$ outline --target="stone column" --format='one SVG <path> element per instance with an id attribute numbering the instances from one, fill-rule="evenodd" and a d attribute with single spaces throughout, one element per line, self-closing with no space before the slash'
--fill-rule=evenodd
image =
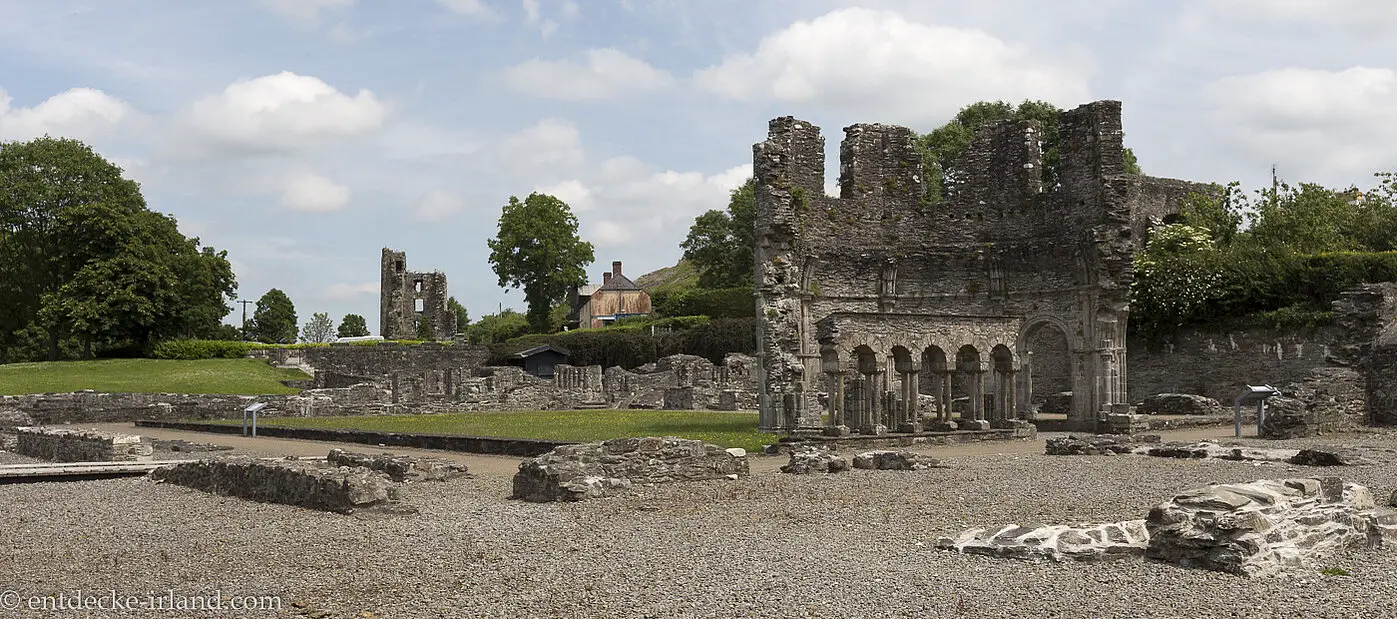
<path id="1" fill-rule="evenodd" d="M 825 372 L 826 376 L 828 399 L 827 413 L 829 418 L 824 430 L 824 435 L 841 436 L 849 434 L 849 427 L 846 418 L 844 395 L 844 382 L 842 372 Z"/>
<path id="2" fill-rule="evenodd" d="M 972 386 L 971 393 L 971 410 L 973 419 L 979 421 L 985 420 L 984 400 L 985 390 L 985 371 L 978 369 L 970 373 Z"/>
<path id="3" fill-rule="evenodd" d="M 1017 402 L 1018 411 L 1024 415 L 1026 420 L 1032 418 L 1032 377 L 1033 352 L 1026 352 L 1018 375 L 1018 382 L 1016 386 L 1019 395 Z"/>
<path id="4" fill-rule="evenodd" d="M 937 394 L 941 421 L 948 422 L 952 421 L 952 405 L 951 372 L 948 370 L 943 370 L 937 373 L 939 381 Z"/>
<path id="5" fill-rule="evenodd" d="M 901 391 L 902 409 L 902 415 L 898 426 L 899 432 L 913 433 L 922 432 L 923 426 L 917 411 L 918 407 L 917 370 L 902 373 L 902 387 Z"/>

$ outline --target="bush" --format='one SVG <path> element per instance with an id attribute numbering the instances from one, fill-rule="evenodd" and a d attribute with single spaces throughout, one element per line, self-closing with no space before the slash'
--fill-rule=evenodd
<path id="1" fill-rule="evenodd" d="M 712 318 L 743 318 L 755 316 L 755 301 L 752 286 L 730 288 L 713 289 L 691 288 L 687 289 L 658 291 L 652 296 L 652 304 L 655 312 L 665 316 L 708 316 Z"/>
<path id="2" fill-rule="evenodd" d="M 253 345 L 248 342 L 216 340 L 200 340 L 184 339 L 182 340 L 167 340 L 156 344 L 153 350 L 153 356 L 158 359 L 172 359 L 191 360 L 246 357 Z"/>

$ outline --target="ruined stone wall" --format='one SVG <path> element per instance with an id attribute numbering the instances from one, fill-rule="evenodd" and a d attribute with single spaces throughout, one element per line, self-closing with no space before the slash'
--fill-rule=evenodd
<path id="1" fill-rule="evenodd" d="M 1360 369 L 1363 375 L 1371 424 L 1384 426 L 1397 425 L 1397 283 L 1367 284 L 1343 293 L 1335 305 L 1335 321 L 1347 336 L 1336 348 L 1335 357 Z"/>
<path id="2" fill-rule="evenodd" d="M 347 514 L 359 510 L 387 506 L 397 498 L 398 490 L 387 474 L 362 467 L 339 466 L 322 461 L 306 460 L 267 461 L 244 457 L 227 457 L 186 463 L 162 467 L 152 472 L 151 477 L 158 481 L 189 487 L 198 490 L 263 502 L 278 503 Z"/>
<path id="3" fill-rule="evenodd" d="M 1125 399 L 1125 333 L 1131 263 L 1139 241 L 1132 227 L 1135 206 L 1163 212 L 1175 197 L 1168 180 L 1140 180 L 1124 173 L 1119 102 L 1101 100 L 1062 114 L 1060 179 L 1055 187 L 1042 186 L 1042 128 L 1035 122 L 1000 123 L 979 132 L 949 180 L 947 201 L 935 204 L 924 194 L 921 164 L 910 129 L 883 125 L 856 125 L 846 128 L 841 150 L 839 198 L 824 196 L 824 140 L 816 126 L 788 117 L 772 120 L 768 140 L 754 147 L 756 186 L 756 286 L 758 293 L 762 426 L 765 430 L 813 430 L 822 422 L 810 392 L 822 389 L 822 348 L 845 373 L 855 370 L 850 342 L 894 331 L 895 316 L 918 316 L 924 328 L 950 330 L 949 355 L 972 340 L 976 321 L 993 328 L 1008 325 L 1013 335 L 1004 342 L 1015 354 L 1014 370 L 1023 351 L 1017 336 L 1047 320 L 1064 330 L 1072 347 L 1079 419 Z M 850 317 L 839 342 L 819 341 L 816 324 L 834 314 Z M 885 348 L 874 350 L 885 361 L 894 355 Z M 990 351 L 976 348 L 984 364 Z"/>
<path id="4" fill-rule="evenodd" d="M 381 388 L 365 384 L 347 388 L 308 390 L 296 395 L 263 395 L 259 396 L 208 394 L 130 393 L 102 393 L 89 390 L 67 393 L 37 394 L 13 396 L 0 396 L 0 411 L 11 411 L 26 415 L 38 424 L 93 423 L 128 422 L 138 420 L 240 419 L 244 408 L 255 402 L 265 402 L 269 406 L 261 412 L 261 416 L 329 416 L 383 414 L 405 411 L 392 405 L 390 393 Z"/>
<path id="5" fill-rule="evenodd" d="M 1134 237 L 1142 240 L 1147 238 L 1149 228 L 1162 224 L 1173 223 L 1178 214 L 1180 205 L 1192 194 L 1217 195 L 1221 190 L 1217 185 L 1139 175 L 1132 175 L 1130 179 L 1130 195 L 1131 225 Z"/>
<path id="6" fill-rule="evenodd" d="M 249 356 L 266 360 L 276 366 L 299 366 L 312 372 L 317 388 L 343 387 L 368 381 L 385 384 L 395 372 L 418 372 L 435 369 L 484 367 L 489 357 L 489 349 L 484 346 L 430 342 L 420 344 L 406 345 L 393 342 L 380 342 L 372 345 L 346 343 L 296 349 L 269 348 L 252 350 Z"/>
<path id="7" fill-rule="evenodd" d="M 1279 388 L 1287 383 L 1304 381 L 1316 369 L 1331 366 L 1329 359 L 1344 335 L 1336 325 L 1309 329 L 1262 329 L 1215 333 L 1190 330 L 1181 332 L 1160 343 L 1153 344 L 1137 339 L 1129 341 L 1130 402 L 1137 403 L 1147 396 L 1159 393 L 1189 393 L 1210 397 L 1230 406 L 1233 399 L 1247 384 L 1270 384 Z"/>
<path id="8" fill-rule="evenodd" d="M 151 444 L 142 442 L 140 436 L 117 434 L 88 430 L 40 427 L 17 428 L 17 444 L 15 450 L 18 454 L 56 462 L 93 462 L 112 461 L 125 462 L 148 461 L 152 459 L 153 449 Z"/>
<path id="9" fill-rule="evenodd" d="M 456 314 L 447 308 L 448 292 L 445 274 L 439 271 L 429 272 L 415 272 L 407 270 L 405 253 L 384 248 L 382 252 L 381 271 L 380 335 L 387 339 L 420 339 L 422 332 L 418 326 L 423 322 L 432 339 L 445 340 L 453 338 L 457 328 Z"/>

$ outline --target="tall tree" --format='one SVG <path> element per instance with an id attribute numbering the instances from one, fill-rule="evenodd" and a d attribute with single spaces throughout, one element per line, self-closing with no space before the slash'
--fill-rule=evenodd
<path id="1" fill-rule="evenodd" d="M 297 318 L 293 303 L 286 294 L 278 289 L 272 288 L 259 299 L 249 329 L 253 338 L 260 342 L 290 344 L 296 342 L 298 333 Z"/>
<path id="2" fill-rule="evenodd" d="M 184 237 L 170 217 L 148 210 L 136 182 L 123 178 L 120 170 L 79 141 L 44 137 L 27 142 L 0 143 L 0 361 L 23 334 L 39 329 L 47 333 L 49 359 L 58 358 L 61 341 L 77 338 L 90 352 L 93 344 L 147 348 L 153 339 L 168 336 L 209 336 L 214 335 L 237 286 L 225 253 L 199 247 L 198 240 Z"/>
<path id="3" fill-rule="evenodd" d="M 526 317 L 511 309 L 507 308 L 496 314 L 487 314 L 471 325 L 466 332 L 468 340 L 473 344 L 489 344 L 503 342 L 525 334 L 530 329 Z"/>
<path id="4" fill-rule="evenodd" d="M 570 287 L 585 285 L 587 281 L 585 269 L 594 259 L 593 245 L 578 238 L 578 221 L 565 202 L 547 194 L 533 193 L 522 201 L 512 195 L 499 217 L 497 237 L 488 241 L 491 252 L 489 259 L 502 287 L 522 288 L 528 305 L 527 323 L 536 333 L 548 330 L 551 308 L 564 299 Z"/>
<path id="5" fill-rule="evenodd" d="M 706 288 L 723 288 L 749 285 L 753 282 L 755 189 L 754 179 L 750 178 L 731 193 L 727 211 L 712 209 L 698 216 L 681 245 L 685 259 L 693 263 L 699 271 L 699 286 Z"/>
<path id="6" fill-rule="evenodd" d="M 337 337 L 361 337 L 369 335 L 369 331 L 364 317 L 356 314 L 346 314 L 342 320 L 338 328 L 337 333 Z"/>
<path id="7" fill-rule="evenodd" d="M 312 314 L 312 319 L 305 324 L 301 331 L 301 339 L 308 343 L 323 343 L 328 342 L 333 338 L 334 328 L 334 322 L 329 318 L 328 313 L 322 313 L 318 312 Z"/>
<path id="8" fill-rule="evenodd" d="M 447 301 L 447 308 L 457 316 L 457 333 L 465 333 L 470 324 L 470 320 L 469 313 L 465 307 L 456 300 L 454 296 L 450 296 Z"/>

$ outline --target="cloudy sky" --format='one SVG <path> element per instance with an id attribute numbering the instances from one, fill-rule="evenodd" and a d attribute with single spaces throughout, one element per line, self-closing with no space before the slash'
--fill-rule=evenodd
<path id="1" fill-rule="evenodd" d="M 597 252 L 594 276 L 619 259 L 632 277 L 677 261 L 679 243 L 696 214 L 726 205 L 726 194 L 750 173 L 751 145 L 763 139 L 769 118 L 792 114 L 823 126 L 830 151 L 827 181 L 836 181 L 839 129 L 855 122 L 897 123 L 926 132 L 973 100 L 1036 98 L 1067 107 L 1097 99 L 1122 99 L 1127 140 L 1149 174 L 1206 181 L 1264 183 L 1274 162 L 1285 179 L 1367 187 L 1375 170 L 1397 170 L 1397 7 L 1389 0 L 1072 0 L 886 1 L 776 0 L 0 0 L 0 140 L 24 140 L 46 134 L 84 139 L 141 183 L 151 208 L 175 215 L 185 233 L 229 252 L 246 300 L 277 286 L 290 294 L 303 321 L 314 311 L 363 314 L 376 332 L 379 254 L 384 245 L 408 252 L 409 269 L 446 271 L 453 294 L 477 317 L 502 306 L 523 309 L 522 294 L 500 290 L 485 258 L 500 209 L 509 196 L 548 191 L 570 203 Z"/>

